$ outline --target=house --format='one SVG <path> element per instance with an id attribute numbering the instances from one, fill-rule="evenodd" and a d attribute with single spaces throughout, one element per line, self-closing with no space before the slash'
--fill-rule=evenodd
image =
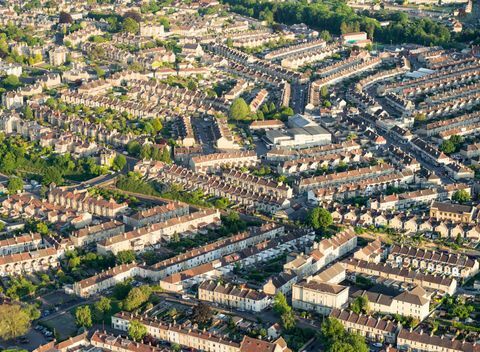
<path id="1" fill-rule="evenodd" d="M 430 217 L 439 220 L 445 220 L 455 222 L 460 222 L 469 224 L 473 223 L 473 217 L 475 209 L 471 206 L 451 203 L 433 202 L 430 208 Z"/>
<path id="2" fill-rule="evenodd" d="M 52 183 L 48 196 L 48 201 L 53 204 L 79 211 L 88 212 L 95 215 L 108 217 L 112 218 L 125 211 L 128 206 L 126 203 L 118 203 L 112 199 L 107 201 L 100 197 L 94 197 L 89 194 L 88 190 L 82 190 L 76 189 L 70 192 L 68 189 L 60 187 L 56 187 Z"/>
<path id="3" fill-rule="evenodd" d="M 102 272 L 94 276 L 78 281 L 73 284 L 73 290 L 74 294 L 80 297 L 85 298 L 95 295 L 112 287 L 119 283 L 120 283 L 139 274 L 139 269 L 137 263 L 131 263 L 129 264 L 122 264 Z"/>
<path id="4" fill-rule="evenodd" d="M 137 316 L 131 313 L 122 312 L 115 314 L 112 318 L 112 328 L 126 332 L 131 321 L 137 320 L 147 328 L 147 333 L 155 338 L 172 343 L 176 343 L 182 346 L 209 352 L 216 352 L 220 350 L 226 352 L 252 352 L 256 351 L 275 352 L 291 352 L 282 338 L 270 342 L 245 336 L 240 343 L 232 341 L 227 338 L 222 337 L 196 329 L 188 328 L 175 323 L 171 324 L 167 324 L 161 321 L 145 316 Z"/>
<path id="5" fill-rule="evenodd" d="M 425 319 L 430 313 L 430 296 L 421 286 L 416 286 L 415 288 L 409 291 L 404 291 L 397 295 L 390 295 L 377 293 L 372 291 L 358 290 L 352 293 L 351 296 L 353 299 L 357 297 L 364 296 L 368 298 L 369 304 L 369 309 L 376 312 L 380 312 L 386 314 L 398 314 L 402 316 L 411 317 L 415 318 L 421 321 Z"/>
<path id="6" fill-rule="evenodd" d="M 450 276 L 467 279 L 475 275 L 479 270 L 479 263 L 476 259 L 463 254 L 439 252 L 425 249 L 405 246 L 394 245 L 390 248 L 387 262 L 394 266 L 405 267 L 409 266 L 415 269 L 419 269 L 442 275 Z"/>
<path id="7" fill-rule="evenodd" d="M 298 278 L 294 273 L 282 271 L 278 274 L 269 278 L 263 286 L 263 292 L 269 295 L 273 296 L 280 292 L 286 294 L 291 291 L 293 284 L 297 282 Z"/>
<path id="8" fill-rule="evenodd" d="M 341 322 L 344 327 L 350 332 L 354 332 L 365 337 L 369 340 L 384 343 L 395 344 L 397 336 L 401 328 L 400 324 L 396 326 L 393 322 L 386 319 L 381 319 L 366 315 L 359 314 L 349 311 L 338 309 L 332 309 L 332 310 L 329 316 L 336 319 Z"/>
<path id="9" fill-rule="evenodd" d="M 201 300 L 216 303 L 225 306 L 243 311 L 261 312 L 269 306 L 271 302 L 271 298 L 264 293 L 251 289 L 239 286 L 228 284 L 222 284 L 212 281 L 205 281 L 198 286 L 198 298 Z"/>
<path id="10" fill-rule="evenodd" d="M 310 311 L 314 311 L 320 314 L 327 315 L 333 308 L 345 308 L 347 305 L 349 294 L 349 287 L 337 284 L 333 284 L 321 281 L 310 277 L 305 280 L 295 284 L 292 289 L 292 306 L 297 309 Z"/>
<path id="11" fill-rule="evenodd" d="M 448 351 L 451 352 L 478 352 L 480 349 L 478 344 L 464 341 L 457 340 L 454 338 L 450 338 L 442 336 L 437 336 L 432 334 L 424 333 L 423 330 L 419 332 L 414 332 L 407 329 L 402 329 L 399 333 L 397 339 L 397 347 L 403 350 L 425 351 L 438 352 Z"/>

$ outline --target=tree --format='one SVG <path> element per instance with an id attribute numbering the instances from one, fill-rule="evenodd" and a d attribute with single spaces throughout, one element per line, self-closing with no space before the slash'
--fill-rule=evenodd
<path id="1" fill-rule="evenodd" d="M 440 150 L 444 152 L 446 154 L 451 154 L 455 152 L 456 148 L 455 144 L 450 140 L 444 140 L 440 146 Z"/>
<path id="2" fill-rule="evenodd" d="M 127 161 L 125 156 L 121 154 L 117 154 L 114 159 L 113 162 L 113 168 L 118 171 L 124 170 L 123 169 L 127 163 Z"/>
<path id="3" fill-rule="evenodd" d="M 117 263 L 122 264 L 128 264 L 134 262 L 136 258 L 135 259 L 135 254 L 133 250 L 125 250 L 117 253 L 116 259 Z"/>
<path id="4" fill-rule="evenodd" d="M 282 325 L 285 330 L 291 330 L 295 327 L 296 323 L 295 315 L 294 314 L 292 310 L 290 308 L 290 310 L 285 312 L 281 315 L 281 319 Z"/>
<path id="5" fill-rule="evenodd" d="M 28 105 L 27 104 L 24 110 L 24 115 L 27 120 L 33 120 L 34 117 L 33 112 L 30 106 Z"/>
<path id="6" fill-rule="evenodd" d="M 8 181 L 7 187 L 9 194 L 15 194 L 19 191 L 23 190 L 24 184 L 22 179 L 18 177 L 10 177 Z"/>
<path id="7" fill-rule="evenodd" d="M 147 333 L 147 329 L 145 325 L 136 320 L 134 320 L 130 322 L 128 329 L 128 336 L 134 341 L 140 341 L 145 337 Z"/>
<path id="8" fill-rule="evenodd" d="M 326 319 L 326 321 L 322 324 L 321 329 L 321 334 L 324 339 L 330 344 L 334 342 L 334 341 L 341 340 L 344 338 L 345 334 L 345 330 L 341 322 L 334 318 L 330 318 L 330 317 Z"/>
<path id="9" fill-rule="evenodd" d="M 182 350 L 180 345 L 176 343 L 173 343 L 171 346 L 172 351 L 177 352 L 178 352 Z"/>
<path id="10" fill-rule="evenodd" d="M 332 37 L 329 31 L 326 30 L 322 30 L 319 35 L 319 37 L 327 42 L 330 42 L 332 39 Z"/>
<path id="11" fill-rule="evenodd" d="M 10 173 L 14 171 L 16 167 L 16 159 L 13 153 L 9 152 L 8 152 L 4 155 L 3 160 L 0 161 L 0 169 L 6 173 Z"/>
<path id="12" fill-rule="evenodd" d="M 141 148 L 140 144 L 136 141 L 129 141 L 126 148 L 129 155 L 136 157 L 140 154 Z"/>
<path id="13" fill-rule="evenodd" d="M 291 307 L 289 306 L 285 296 L 282 292 L 278 292 L 275 296 L 274 298 L 273 309 L 280 315 L 281 315 L 291 310 Z"/>
<path id="14" fill-rule="evenodd" d="M 88 305 L 84 305 L 77 308 L 75 312 L 76 322 L 77 326 L 82 327 L 88 328 L 92 326 L 92 316 L 90 307 Z"/>
<path id="15" fill-rule="evenodd" d="M 141 147 L 140 156 L 140 158 L 145 160 L 146 159 L 151 159 L 152 155 L 152 146 L 148 144 L 146 144 Z"/>
<path id="16" fill-rule="evenodd" d="M 134 34 L 137 34 L 139 30 L 139 23 L 132 18 L 128 17 L 130 18 L 126 18 L 123 22 L 123 30 L 126 32 Z"/>
<path id="17" fill-rule="evenodd" d="M 249 116 L 250 112 L 250 108 L 247 104 L 243 98 L 238 98 L 236 99 L 235 99 L 230 107 L 229 113 L 229 117 L 234 120 L 243 120 L 247 118 Z"/>
<path id="18" fill-rule="evenodd" d="M 97 316 L 102 316 L 102 317 L 108 312 L 111 310 L 111 301 L 109 298 L 105 297 L 101 297 L 101 299 L 94 304 L 94 308 Z"/>
<path id="19" fill-rule="evenodd" d="M 8 90 L 12 90 L 15 89 L 21 85 L 20 81 L 18 77 L 14 75 L 8 75 L 7 77 L 3 79 L 2 83 L 4 87 Z"/>
<path id="20" fill-rule="evenodd" d="M 471 196 L 470 195 L 467 191 L 462 189 L 463 190 L 458 190 L 453 194 L 452 199 L 453 200 L 459 203 L 465 203 L 470 201 L 471 200 Z"/>
<path id="21" fill-rule="evenodd" d="M 213 314 L 212 310 L 211 310 L 210 306 L 202 302 L 198 304 L 193 308 L 191 317 L 193 321 L 197 323 L 204 324 L 206 323 L 212 318 Z"/>
<path id="22" fill-rule="evenodd" d="M 50 166 L 45 169 L 44 175 L 43 173 L 42 183 L 47 186 L 48 186 L 53 183 L 57 185 L 61 184 L 63 181 L 62 175 L 60 171 L 57 167 L 53 166 Z"/>
<path id="23" fill-rule="evenodd" d="M 163 129 L 163 125 L 161 120 L 162 119 L 156 118 L 151 121 L 151 124 L 155 131 L 158 132 L 162 130 Z"/>
<path id="24" fill-rule="evenodd" d="M 74 269 L 80 266 L 81 264 L 81 258 L 77 256 L 75 257 L 73 257 L 68 260 L 68 266 L 70 269 Z"/>
<path id="25" fill-rule="evenodd" d="M 358 314 L 363 313 L 368 313 L 369 311 L 369 304 L 368 297 L 366 296 L 358 296 L 352 302 L 350 307 L 352 311 Z"/>
<path id="26" fill-rule="evenodd" d="M 427 119 L 426 114 L 422 113 L 417 113 L 414 117 L 415 121 L 422 122 L 420 121 L 425 121 Z"/>
<path id="27" fill-rule="evenodd" d="M 170 163 L 172 162 L 169 149 L 166 147 L 165 146 L 162 150 L 161 156 L 160 157 L 160 161 L 162 161 L 166 163 Z"/>
<path id="28" fill-rule="evenodd" d="M 31 317 L 29 309 L 22 308 L 19 304 L 2 304 L 0 307 L 0 339 L 7 340 L 15 338 L 23 335 L 27 333 L 30 328 L 31 322 L 35 316 Z"/>
<path id="29" fill-rule="evenodd" d="M 42 235 L 47 235 L 49 231 L 48 226 L 46 224 L 42 222 L 38 222 L 36 225 L 36 231 Z"/>
<path id="30" fill-rule="evenodd" d="M 140 287 L 136 287 L 130 290 L 127 296 L 123 301 L 123 309 L 127 311 L 131 311 L 138 308 L 143 304 L 148 301 L 152 292 L 150 286 L 142 286 Z"/>
<path id="31" fill-rule="evenodd" d="M 331 225 L 333 221 L 331 214 L 325 209 L 320 207 L 316 207 L 308 212 L 307 217 L 307 223 L 315 229 L 324 229 Z"/>
<path id="32" fill-rule="evenodd" d="M 69 13 L 62 11 L 59 15 L 59 23 L 62 23 L 69 24 L 73 23 L 73 19 L 71 15 Z"/>

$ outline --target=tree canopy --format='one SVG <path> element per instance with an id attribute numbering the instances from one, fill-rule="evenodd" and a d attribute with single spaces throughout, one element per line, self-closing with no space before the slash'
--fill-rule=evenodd
<path id="1" fill-rule="evenodd" d="M 18 304 L 2 304 L 0 307 L 0 339 L 7 340 L 21 336 L 28 332 L 30 328 L 32 320 L 38 318 L 37 309 L 33 307 L 37 312 L 33 311 L 30 306 L 24 308 Z"/>
<path id="2" fill-rule="evenodd" d="M 247 104 L 243 98 L 239 98 L 235 99 L 230 107 L 229 114 L 229 118 L 233 119 L 234 120 L 245 120 L 250 114 L 250 108 Z"/>
<path id="3" fill-rule="evenodd" d="M 127 311 L 131 311 L 138 308 L 148 301 L 152 292 L 151 288 L 145 285 L 144 286 L 132 288 L 125 299 L 123 301 L 123 309 Z"/>
<path id="4" fill-rule="evenodd" d="M 128 329 L 128 335 L 132 340 L 137 341 L 137 342 L 142 340 L 147 334 L 147 329 L 145 325 L 136 320 L 134 320 L 130 322 Z"/>
<path id="5" fill-rule="evenodd" d="M 90 307 L 87 305 L 86 305 L 78 307 L 75 311 L 75 314 L 77 326 L 81 327 L 88 328 L 92 326 L 92 316 Z"/>
<path id="6" fill-rule="evenodd" d="M 370 309 L 369 306 L 369 301 L 367 296 L 357 296 L 352 302 L 350 306 L 351 310 L 356 313 L 358 314 L 363 313 L 368 313 Z"/>
<path id="7" fill-rule="evenodd" d="M 212 318 L 213 314 L 212 310 L 209 305 L 206 304 L 202 302 L 198 304 L 193 308 L 191 317 L 193 321 L 198 322 L 196 323 L 204 324 L 206 323 Z"/>
<path id="8" fill-rule="evenodd" d="M 331 225 L 333 221 L 331 214 L 325 209 L 320 207 L 316 207 L 316 208 L 310 210 L 307 215 L 307 223 L 315 229 L 324 229 Z"/>
<path id="9" fill-rule="evenodd" d="M 451 32 L 444 24 L 429 18 L 412 18 L 402 13 L 374 12 L 363 11 L 357 13 L 344 1 L 334 1 L 320 0 L 313 2 L 273 2 L 266 0 L 225 0 L 232 11 L 259 19 L 264 19 L 289 25 L 303 23 L 320 31 L 325 30 L 337 35 L 347 32 L 365 31 L 369 38 L 386 43 L 403 43 L 407 42 L 425 45 L 433 45 L 452 44 L 453 39 L 461 39 L 467 42 L 479 33 L 470 33 L 459 38 L 453 38 Z M 380 21 L 388 21 L 389 25 L 381 26 Z"/>
<path id="10" fill-rule="evenodd" d="M 452 199 L 457 202 L 460 203 L 465 203 L 470 201 L 471 199 L 471 197 L 468 191 L 461 189 L 463 190 L 458 190 L 453 194 Z"/>
<path id="11" fill-rule="evenodd" d="M 325 352 L 368 352 L 369 349 L 365 341 L 365 338 L 357 334 L 347 332 L 341 322 L 334 318 L 328 317 L 321 327 L 321 335 L 325 343 Z"/>
<path id="12" fill-rule="evenodd" d="M 11 177 L 8 181 L 7 187 L 9 194 L 14 194 L 18 192 L 19 191 L 23 190 L 23 188 L 24 184 L 22 179 L 18 177 Z"/>

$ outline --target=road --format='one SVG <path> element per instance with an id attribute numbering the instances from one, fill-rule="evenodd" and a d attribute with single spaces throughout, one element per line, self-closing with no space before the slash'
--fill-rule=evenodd
<path id="1" fill-rule="evenodd" d="M 214 124 L 213 119 L 209 118 L 205 119 L 201 118 L 192 118 L 191 123 L 192 121 L 192 127 L 196 138 L 200 145 L 202 145 L 203 149 L 205 153 L 210 154 L 215 152 L 215 143 L 216 139 L 214 131 Z"/>
<path id="2" fill-rule="evenodd" d="M 291 102 L 290 104 L 295 113 L 299 113 L 303 115 L 306 104 L 308 95 L 309 84 L 308 83 L 306 84 L 292 84 L 291 87 Z"/>
<path id="3" fill-rule="evenodd" d="M 394 135 L 388 130 L 380 127 L 376 125 L 374 121 L 368 119 L 361 114 L 357 116 L 361 119 L 380 135 L 386 139 L 388 145 L 393 145 L 405 152 L 410 154 L 415 157 L 422 167 L 430 171 L 435 173 L 441 180 L 443 184 L 451 184 L 456 182 L 446 175 L 446 170 L 442 167 L 434 164 L 429 160 L 424 157 L 421 153 L 410 145 L 410 143 L 403 143 L 399 138 Z"/>

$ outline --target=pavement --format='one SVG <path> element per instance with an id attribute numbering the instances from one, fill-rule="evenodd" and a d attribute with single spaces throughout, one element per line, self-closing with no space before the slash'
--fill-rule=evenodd
<path id="1" fill-rule="evenodd" d="M 309 85 L 308 83 L 306 84 L 292 84 L 291 87 L 291 106 L 293 109 L 295 113 L 299 113 L 303 115 L 305 106 L 306 106 L 308 94 Z"/>
<path id="2" fill-rule="evenodd" d="M 18 349 L 23 349 L 31 351 L 48 342 L 44 335 L 38 331 L 37 331 L 32 328 L 29 332 L 25 335 L 26 339 L 24 343 L 20 342 L 20 340 L 14 340 L 4 341 L 0 340 L 0 350 L 17 348 Z"/>
<path id="3" fill-rule="evenodd" d="M 214 133 L 214 124 L 213 119 L 209 118 L 210 119 L 196 118 L 192 118 L 192 127 L 200 145 L 202 145 L 204 152 L 208 154 L 215 152 L 215 143 L 216 139 Z"/>

